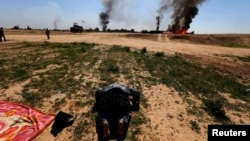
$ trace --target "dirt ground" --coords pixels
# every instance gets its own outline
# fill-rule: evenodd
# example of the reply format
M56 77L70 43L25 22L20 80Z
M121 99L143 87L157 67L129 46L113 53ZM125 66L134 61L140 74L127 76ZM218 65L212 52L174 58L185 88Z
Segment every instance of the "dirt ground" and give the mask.
M188 39L180 37L177 39L173 39L173 35L162 34L144 35L140 33L78 33L74 34L66 32L61 33L59 32L51 32L51 39L47 41L47 38L43 31L40 31L35 33L31 31L20 32L6 31L5 35L7 39L7 42L0 43L0 49L10 44L16 44L19 42L58 42L62 43L71 42L82 42L95 43L109 45L118 45L127 46L140 49L146 47L148 51L163 52L168 55L179 54L191 61L192 61L207 65L212 65L222 70L231 72L242 77L246 82L250 83L250 64L238 61L233 57L243 57L250 56L250 35L229 35L235 38L241 36L240 43L249 48L235 48L222 46L220 42L215 42L215 35L211 36L207 35L189 35ZM142 130L143 134L138 137L140 141L207 141L207 125L213 123L211 117L207 116L203 117L203 119L189 115L186 110L189 106L181 96L175 90L164 85L159 84L154 86L143 86L143 93L148 100L150 105L150 109L142 109L148 117L150 122L143 126ZM50 126L44 132L35 139L35 141L65 141L68 135L63 132L56 138L50 134ZM250 124L250 115L246 115L236 116L235 111L230 111L228 115L234 122L236 124ZM198 121L202 121L200 125L201 129L201 133L197 133L190 128L190 120ZM4 92L12 93L21 89L21 85L13 87L10 89ZM202 103L190 94L187 99L191 100L198 105ZM229 97L227 97L229 101L236 102L241 102L243 101L233 99ZM95 141L97 137L93 137L93 141ZM198 41L198 36L202 37ZM227 35L223 35L224 38ZM189 39L193 37L193 40Z
M207 65L212 64L217 67L221 69L226 70L233 73L241 76L247 79L250 79L249 72L250 68L249 64L243 64L235 61L235 57L245 57L250 55L250 34L222 34L210 35L204 34L198 35L179 35L157 34L126 33L109 33L97 32L93 33L89 32L77 33L73 34L66 31L62 32L58 31L51 31L50 40L47 40L47 36L45 35L43 30L35 31L23 30L19 31L11 30L7 30L6 33L7 43L20 42L46 42L44 41L53 42L63 43L74 42L81 42L94 43L108 45L116 45L127 46L135 48L141 49L146 47L148 51L159 52L163 52L168 55L177 54L175 53L182 54L186 58L192 61L199 62ZM234 45L239 46L246 46L246 48L237 48L229 47Z

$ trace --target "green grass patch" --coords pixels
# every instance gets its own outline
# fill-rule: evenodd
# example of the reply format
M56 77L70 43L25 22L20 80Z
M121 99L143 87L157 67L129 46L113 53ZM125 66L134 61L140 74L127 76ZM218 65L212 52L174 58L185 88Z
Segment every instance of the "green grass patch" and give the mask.
M244 62L250 62L250 56L245 56L247 57L237 57L238 59Z
M21 93L17 93L22 97L23 102L34 107L44 106L43 100L55 98L58 89L62 89L63 98L53 106L54 110L58 110L69 102L75 109L69 109L77 113L79 108L84 107L92 107L94 103L95 90L100 87L125 79L131 85L143 91L142 86L150 87L157 84L164 84L175 89L183 96L188 93L193 94L199 98L203 98L204 110L198 106L193 106L186 110L188 113L194 115L201 115L206 112L210 115L223 122L228 120L224 108L231 108L244 111L249 111L249 105L250 97L246 90L249 86L240 83L235 79L241 79L236 76L227 72L221 72L216 68L209 66L205 68L198 64L189 62L179 55L167 56L163 52L149 53L146 48L131 51L131 48L126 46L119 46L115 45L105 50L96 47L96 44L83 43L52 43L48 42L40 43L30 43L26 42L15 48L17 51L10 51L9 54L3 52L0 58L0 74L0 88L5 89L17 82L19 83L26 82ZM128 138L133 141L138 140L137 136L141 133L140 125L146 124L148 121L143 113L139 111L133 114ZM77 123L73 130L74 134L72 138L75 140L81 140L85 133L92 133L89 129L93 126L94 118L94 114L90 112L86 116L87 120ZM220 93L227 93L236 98L246 101L247 104L237 104L223 103L224 101L211 100L211 95L218 98ZM144 96L142 91L142 95L140 101L140 106L146 110L149 106L148 99ZM191 128L198 133L200 129L197 121L190 121ZM238 58L244 62L249 62L249 57ZM16 53L19 51L25 51L21 53ZM192 106L192 101L189 101Z
M220 92L231 93L235 97L240 98L244 100L249 101L249 96L246 92L247 86L241 84L230 74L219 73L215 68L211 67L203 68L197 64L192 63L188 62L179 56L161 57L153 57L143 56L140 58L143 62L140 61L138 62L144 64L145 69L146 69L150 72L152 76L156 77L159 81L169 86L174 87L177 91L182 92L190 92L194 94L202 94L204 95L214 93L216 94Z
M250 46L243 45L236 43L230 43L228 44L223 45L227 47L238 48L248 48L249 50Z
M117 61L113 59L106 59L108 60L103 60L103 62L101 64L99 69L101 73L105 73L110 74L119 73L119 68L117 64Z

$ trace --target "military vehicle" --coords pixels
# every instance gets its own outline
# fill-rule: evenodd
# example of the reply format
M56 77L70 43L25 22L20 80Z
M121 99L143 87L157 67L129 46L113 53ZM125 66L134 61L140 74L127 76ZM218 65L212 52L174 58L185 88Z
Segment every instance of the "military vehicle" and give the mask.
M73 25L74 26L70 27L70 32L76 33L81 32L83 32L83 27L78 25L77 23L73 23Z

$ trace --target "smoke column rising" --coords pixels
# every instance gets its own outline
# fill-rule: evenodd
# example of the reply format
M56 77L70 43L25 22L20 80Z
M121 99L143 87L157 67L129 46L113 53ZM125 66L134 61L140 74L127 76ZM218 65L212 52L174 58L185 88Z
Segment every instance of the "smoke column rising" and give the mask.
M175 33L179 33L183 30L187 30L190 28L190 24L191 24L193 19L198 13L198 6L202 4L206 0L173 0L172 7L174 8L174 12L172 16L171 15L172 21L171 25L169 25L168 31Z
M56 16L53 23L54 27L54 29L57 29L59 24L62 22L62 18L60 16Z
M161 0L160 5L160 7L157 11L157 15L158 14L156 17L156 30L159 31L160 24L164 16L164 13L168 10L171 5L171 0Z
M160 3L159 9L157 10L156 23L156 30L158 31L160 27L161 22L164 16L169 9L173 10L173 14L171 16L171 23L168 27L168 31L175 33L181 33L184 29L185 31L189 29L193 19L198 13L198 6L207 0L161 0ZM115 15L119 15L115 12L121 12L117 8L117 3L122 1L120 0L102 0L102 2L104 6L104 11L100 13L99 17L100 19L100 23L104 32L105 31L107 30L107 26L110 22L110 17L115 18ZM121 19L124 20L126 19Z
M106 31L107 27L107 24L109 24L110 16L111 13L114 8L115 1L118 1L116 0L102 0L103 3L105 7L105 11L100 13L99 18L100 16L100 24L102 25L103 31Z

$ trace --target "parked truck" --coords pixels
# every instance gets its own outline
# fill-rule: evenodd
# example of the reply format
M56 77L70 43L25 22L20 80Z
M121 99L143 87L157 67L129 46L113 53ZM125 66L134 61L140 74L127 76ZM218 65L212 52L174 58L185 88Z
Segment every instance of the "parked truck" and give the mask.
M77 23L74 23L72 27L70 27L70 32L76 33L81 32L83 32L83 27L78 25Z

